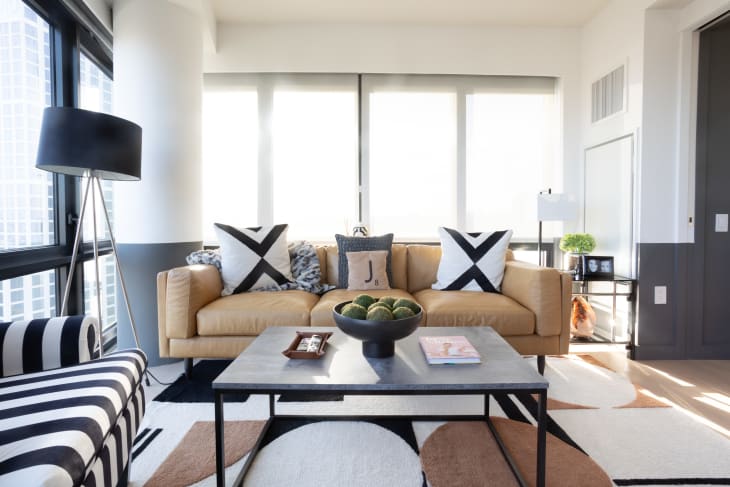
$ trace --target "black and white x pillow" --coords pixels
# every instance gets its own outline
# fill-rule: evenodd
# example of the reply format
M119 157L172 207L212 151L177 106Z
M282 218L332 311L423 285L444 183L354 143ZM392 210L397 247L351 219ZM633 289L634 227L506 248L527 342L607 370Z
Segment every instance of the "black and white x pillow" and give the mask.
M237 228L226 224L215 223L214 228L221 248L221 272L224 288L221 294L224 296L237 293L264 288L275 285L283 285L293 281L287 242L287 224L282 224L271 227Z
M442 253L437 274L437 281L432 285L432 289L445 290L464 290L492 292L496 293L500 292L501 284L504 274L505 256L513 230L478 233L467 233L448 228L440 227L439 231Z

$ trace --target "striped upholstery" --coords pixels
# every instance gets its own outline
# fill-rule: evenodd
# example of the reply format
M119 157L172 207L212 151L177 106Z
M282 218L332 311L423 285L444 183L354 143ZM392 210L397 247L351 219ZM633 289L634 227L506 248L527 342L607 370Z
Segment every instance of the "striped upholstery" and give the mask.
M144 399L141 382L146 365L146 357L142 351L134 349L115 353L79 365L0 379L0 485L97 486L113 486L117 484L128 461L132 443L144 411Z
M47 318L7 323L0 323L0 376L5 377L18 374L36 372L78 364L100 357L100 340L98 319L92 316L70 316L68 317Z

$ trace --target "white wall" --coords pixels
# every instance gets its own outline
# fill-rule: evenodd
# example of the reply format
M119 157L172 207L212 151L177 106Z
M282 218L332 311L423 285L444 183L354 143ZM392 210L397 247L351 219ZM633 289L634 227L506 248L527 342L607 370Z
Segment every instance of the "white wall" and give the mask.
M687 202L687 188L680 188L679 146L680 48L680 36L678 30L679 10L651 10L646 10L643 94L644 100L642 127L640 206L640 242L645 243L669 243L685 241L678 233L684 217L679 213L680 201Z
M120 243L155 243L194 242L202 240L201 224L202 213L200 179L202 105L202 27L199 18L187 9L164 0L114 0L114 75L114 111L117 115L139 124L143 129L142 150L142 177L140 182L120 182L115 185L115 222Z
M579 89L579 30L572 28L528 28L506 27L384 25L316 25L306 24L245 25L219 24L217 31L217 52L204 54L204 72L297 72L515 75L555 76L559 78L561 116L563 121L562 150L558 157L565 161L564 184L566 188L575 188L574 171L581 161Z
M682 9L647 9L645 19L643 96L641 164L640 209L640 242L645 243L681 243L694 241L694 228L688 219L694 215L696 96L696 80L699 38L694 30L730 9L730 0L695 0Z
M582 143L587 147L630 133L636 133L635 233L637 243L676 243L693 241L692 227L687 221L692 214L694 194L694 113L696 58L696 36L690 32L721 10L720 4L730 4L727 0L717 1L696 0L683 9L651 9L652 1L615 0L583 28L581 41ZM590 84L623 62L627 62L628 76L628 106L626 112L594 124L590 123Z

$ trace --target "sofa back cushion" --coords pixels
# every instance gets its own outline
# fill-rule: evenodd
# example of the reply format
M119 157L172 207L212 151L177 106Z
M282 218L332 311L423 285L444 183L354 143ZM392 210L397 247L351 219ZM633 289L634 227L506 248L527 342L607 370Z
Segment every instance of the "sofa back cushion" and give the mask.
M407 274L408 292L413 293L425 289L430 289L433 283L436 282L437 273L442 253L440 245L413 244L408 245L407 260ZM512 251L508 249L505 256L505 261L510 261L514 259Z
M320 245L315 246L320 265L320 284L325 284L329 283L328 278L327 255L327 247Z
M339 266L339 257L337 245L327 245L318 249L318 255L320 259L320 266L322 270L322 283L334 285L338 285L339 279L338 264ZM391 287L404 290L408 287L407 264L407 246L404 244L393 244L391 249L392 253L391 262L392 278Z

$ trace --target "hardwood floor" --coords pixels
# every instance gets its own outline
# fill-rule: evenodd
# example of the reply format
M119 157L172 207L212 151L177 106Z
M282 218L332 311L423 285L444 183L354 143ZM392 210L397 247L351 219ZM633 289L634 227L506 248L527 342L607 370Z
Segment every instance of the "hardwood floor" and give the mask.
M628 378L637 385L644 388L661 400L667 401L691 417L706 424L730 439L730 360L672 360L638 361L629 360L623 350L590 350L571 346L571 353L588 353Z

